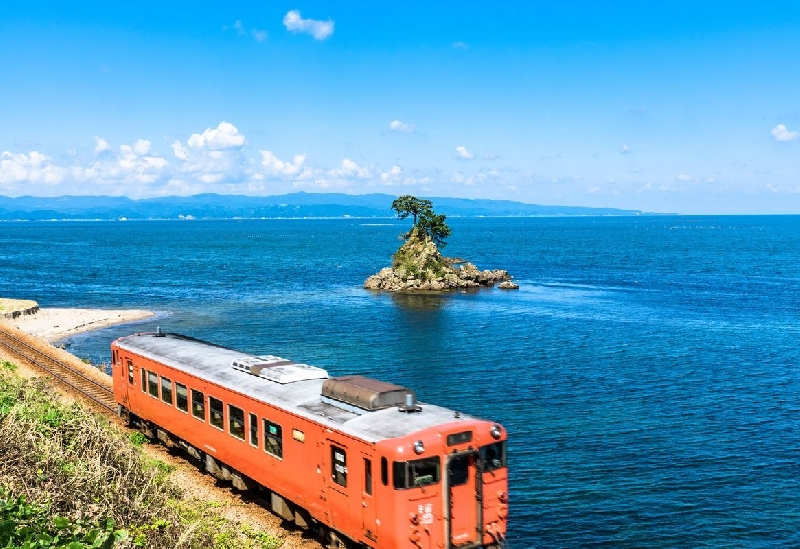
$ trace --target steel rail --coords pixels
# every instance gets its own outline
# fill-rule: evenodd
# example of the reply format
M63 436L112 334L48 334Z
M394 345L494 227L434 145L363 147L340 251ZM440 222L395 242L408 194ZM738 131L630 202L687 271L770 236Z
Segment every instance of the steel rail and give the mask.
M51 375L56 380L85 396L95 403L113 412L117 412L117 405L111 389L83 374L67 364L51 356L4 330L0 330L0 345L15 355L31 363L36 367Z

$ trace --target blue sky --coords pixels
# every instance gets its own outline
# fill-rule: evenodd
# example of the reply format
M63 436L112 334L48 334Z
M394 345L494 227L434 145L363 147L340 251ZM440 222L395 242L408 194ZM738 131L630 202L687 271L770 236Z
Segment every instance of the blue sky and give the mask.
M800 2L634 2L262 2L12 2L0 11L0 196L100 194L143 197L202 193L268 195L299 191L404 194L504 199L543 204L615 207L686 213L800 213Z

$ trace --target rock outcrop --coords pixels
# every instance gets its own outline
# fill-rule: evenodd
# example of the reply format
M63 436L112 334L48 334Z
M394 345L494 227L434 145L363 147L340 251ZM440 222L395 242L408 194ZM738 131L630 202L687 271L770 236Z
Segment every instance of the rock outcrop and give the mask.
M402 291L446 291L460 289L494 286L498 282L510 282L512 277L504 270L479 270L474 264L467 262L459 265L455 264L464 260L451 260L443 257L434 243L430 240L421 236L414 228L407 241L398 251L393 258L393 265L382 270L365 281L363 288L395 292Z

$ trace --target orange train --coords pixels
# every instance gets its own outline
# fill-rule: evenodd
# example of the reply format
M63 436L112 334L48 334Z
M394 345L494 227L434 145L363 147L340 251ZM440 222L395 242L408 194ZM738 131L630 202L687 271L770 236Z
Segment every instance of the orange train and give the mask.
M332 548L467 549L505 546L508 506L508 477L506 461L506 431L500 425L416 400L414 392L400 386L360 376L328 377L326 370L274 356L255 356L180 335L158 331L121 337L112 343L114 393L122 417L169 447L179 447L198 462L202 469L242 490L259 490L273 511L303 528L314 528Z

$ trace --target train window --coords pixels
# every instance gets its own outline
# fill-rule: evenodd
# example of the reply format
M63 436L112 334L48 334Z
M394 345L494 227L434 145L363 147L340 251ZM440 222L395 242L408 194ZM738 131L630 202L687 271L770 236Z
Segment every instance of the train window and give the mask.
M505 442L498 442L480 448L480 458L483 463L484 470L488 471L492 471L506 466L506 451Z
M172 383L170 379L161 376L161 398L163 402L169 405L173 405L172 394Z
M381 457L381 481L384 486L388 485L388 461L386 457Z
M223 405L222 401L209 395L209 420L211 425L221 430L224 430L224 426Z
M278 458L282 458L282 428L281 426L266 419L263 420L264 430L264 448L266 452Z
M344 487L347 487L347 476L346 453L344 449L331 445L331 452L332 480L336 483Z
M372 473L371 460L364 457L364 475L365 481L364 492L368 495L372 495Z
M236 438L243 440L245 439L244 411L240 408L239 408L230 404L228 405L229 419L229 433Z
M250 439L250 444L255 447L259 447L258 430L258 419L256 415L250 412L249 417Z
M184 412L188 412L188 396L187 387L181 383L175 382L176 398L176 407L180 410Z
M404 489L428 485L436 484L440 481L441 475L441 462L439 456L406 462L393 462L393 481L395 489Z
M141 388L142 392L146 392L147 388L146 379L146 372L144 368L140 369L141 375Z
M469 473L470 455L451 456L448 465L448 481L450 486L460 486L466 484L469 478Z
M158 377L156 373L148 371L148 391L151 396L158 398Z
M191 390L192 396L192 415L196 418L205 421L205 407L204 394L201 392L193 389Z
M134 383L134 368L133 364L131 360L127 360L128 376L128 380L131 385Z

